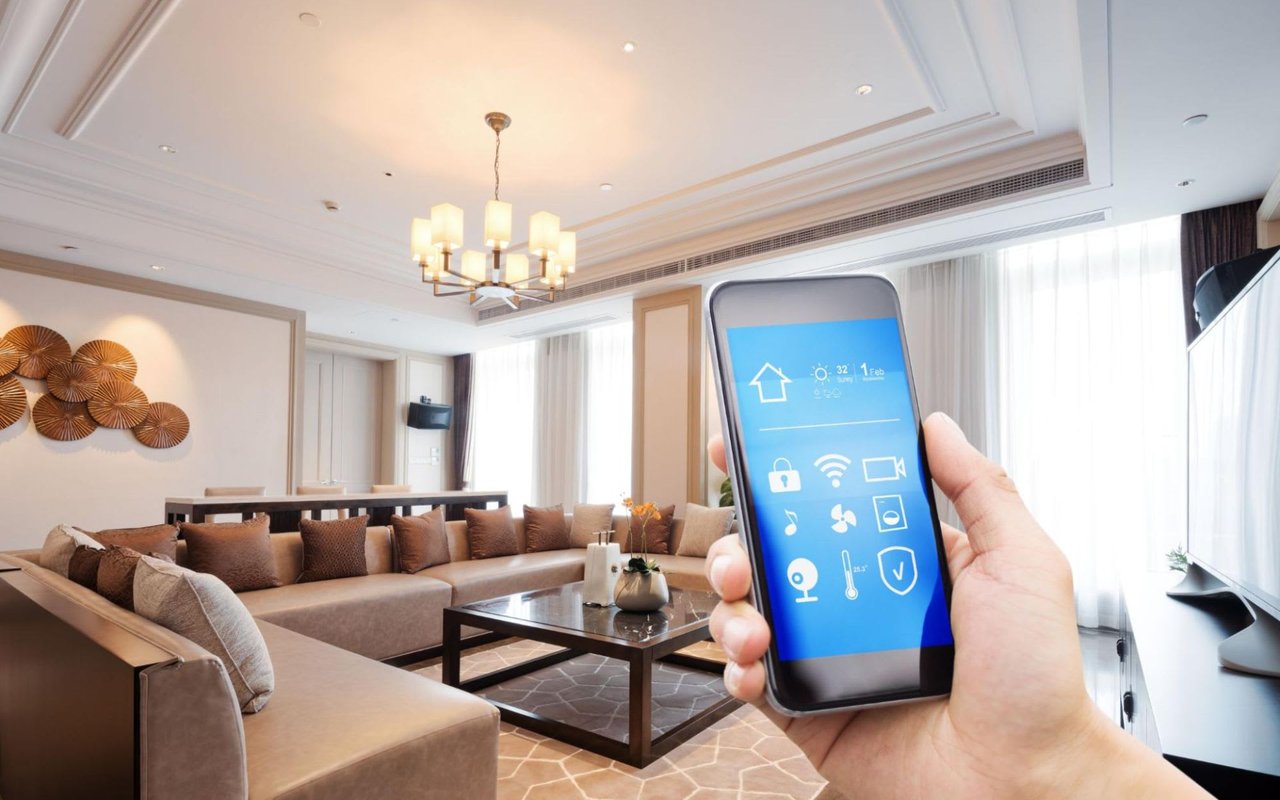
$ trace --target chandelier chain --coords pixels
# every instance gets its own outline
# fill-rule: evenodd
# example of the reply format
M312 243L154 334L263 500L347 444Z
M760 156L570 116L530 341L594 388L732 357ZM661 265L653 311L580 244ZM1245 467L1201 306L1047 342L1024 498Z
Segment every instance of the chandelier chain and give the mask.
M495 184L494 197L495 201L500 199L499 197L500 179L499 166L500 146L501 144L500 131L495 131L495 151L494 166Z

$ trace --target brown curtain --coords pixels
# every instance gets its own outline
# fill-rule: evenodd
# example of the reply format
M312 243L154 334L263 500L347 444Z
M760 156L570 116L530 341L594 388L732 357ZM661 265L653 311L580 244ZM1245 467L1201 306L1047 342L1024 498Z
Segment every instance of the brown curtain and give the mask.
M454 489L467 489L465 479L469 438L469 413L472 384L472 354L453 356L453 410L452 421L451 462Z
M1195 319L1193 304L1195 282L1210 268L1221 263L1248 255L1257 250L1256 216L1261 199L1184 213L1181 219L1181 254L1185 319L1187 342L1191 342L1201 330Z

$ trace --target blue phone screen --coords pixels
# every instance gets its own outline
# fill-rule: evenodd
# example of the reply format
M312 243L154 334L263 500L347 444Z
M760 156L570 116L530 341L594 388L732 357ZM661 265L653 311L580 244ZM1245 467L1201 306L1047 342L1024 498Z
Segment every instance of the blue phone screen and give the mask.
M952 640L925 479L919 459L918 434L897 319L891 318L730 328L727 333L754 518L759 534L761 564L773 617L773 632L780 660L792 660L951 644Z

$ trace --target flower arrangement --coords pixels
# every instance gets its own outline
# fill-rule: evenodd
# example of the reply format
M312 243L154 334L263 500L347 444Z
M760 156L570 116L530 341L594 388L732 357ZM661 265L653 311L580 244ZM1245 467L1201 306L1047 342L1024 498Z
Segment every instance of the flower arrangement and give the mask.
M623 500L623 504L632 517L639 520L641 533L640 538L641 552L638 556L633 552L625 567L624 572L640 574L647 574L660 572L660 566L648 557L647 544L647 525L659 516L659 512L655 504L648 502L637 502L632 498L628 497Z

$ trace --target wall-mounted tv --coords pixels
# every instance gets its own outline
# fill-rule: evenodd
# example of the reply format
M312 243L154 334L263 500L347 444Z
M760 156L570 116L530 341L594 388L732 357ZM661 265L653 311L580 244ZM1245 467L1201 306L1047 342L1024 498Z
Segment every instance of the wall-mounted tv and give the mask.
M410 402L409 407L407 425L412 428L429 430L436 429L449 429L452 419L452 406L443 404L432 403L429 398L423 396L419 402Z

